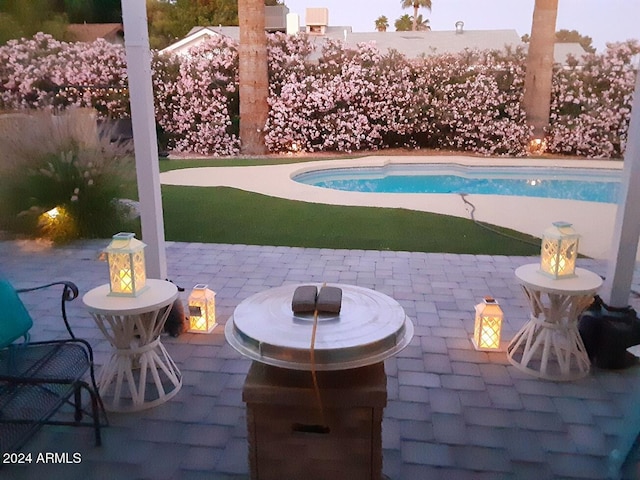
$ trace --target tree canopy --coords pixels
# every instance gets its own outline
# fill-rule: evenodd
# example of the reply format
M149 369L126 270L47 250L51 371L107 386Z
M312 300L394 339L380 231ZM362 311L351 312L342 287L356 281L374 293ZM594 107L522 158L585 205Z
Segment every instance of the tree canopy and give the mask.
M413 22L411 16L407 14L404 14L395 21L394 26L397 32L398 31L411 31Z
M387 31L385 30L389 27L389 23L388 20L386 16L382 15L375 20L375 27L377 31L382 32Z
M58 39L63 39L68 23L122 23L121 0L0 0L0 44L14 38L29 37L38 32L48 33ZM238 25L238 13L237 0L147 0L147 14L149 22L149 35L152 48L162 48L182 37L194 26L225 25ZM265 5L277 5L283 3L279 0L265 0Z
M579 43L583 47L586 52L591 53L595 53L596 51L592 44L592 37L580 34L578 31L574 30L568 31L570 30L562 29L556 32L555 43ZM521 37L523 42L528 43L530 42L530 34L526 34Z
M592 38L588 36L581 35L578 31L562 29L556 32L556 43L570 43L575 42L579 43L584 48L586 52L595 53L596 49L592 45Z
M401 0L401 4L402 8L413 8L414 12L412 19L412 26L411 30L415 31L420 29L424 30L424 28L418 28L418 12L419 8L425 8L431 11L432 5L432 0Z

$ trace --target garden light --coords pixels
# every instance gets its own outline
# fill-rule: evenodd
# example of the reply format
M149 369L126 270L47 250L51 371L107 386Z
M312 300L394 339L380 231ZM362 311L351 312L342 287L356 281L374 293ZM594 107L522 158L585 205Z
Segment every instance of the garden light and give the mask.
M188 303L189 309L189 332L194 333L210 333L216 325L215 314L215 292L211 291L206 284L196 284L189 297Z
M554 222L552 227L546 229L543 235L541 250L541 259L540 270L543 274L555 279L570 278L575 276L576 261L578 254L578 247L580 235L575 232L570 223L564 222Z
M69 241L77 235L77 225L72 215L63 206L58 206L40 214L38 218L38 227L42 236L56 242L62 242Z
M548 146L546 140L542 138L537 138L531 140L529 144L529 153L535 155L540 155L546 152Z
M60 214L60 209L59 211L58 207L55 207L50 210L46 212L45 213L46 216L53 220L57 218Z
M107 257L109 267L110 279L110 291L109 295L116 296L128 296L133 297L137 296L146 289L146 275L144 253L145 244L134 238L134 233L119 233L114 235L110 244L105 250Z
M497 301L491 297L485 297L482 303L475 306L475 324L474 333L472 341L477 350L498 350L500 347L503 313Z

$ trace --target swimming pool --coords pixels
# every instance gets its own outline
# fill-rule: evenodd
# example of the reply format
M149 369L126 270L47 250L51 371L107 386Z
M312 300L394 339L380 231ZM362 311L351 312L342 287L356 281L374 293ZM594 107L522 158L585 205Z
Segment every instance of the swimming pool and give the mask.
M443 193L517 196L568 199L605 203L617 203L622 172L618 170L551 167L475 167L452 164L393 164L379 167L322 169L295 175L292 179L301 183L329 189L362 192L393 193Z

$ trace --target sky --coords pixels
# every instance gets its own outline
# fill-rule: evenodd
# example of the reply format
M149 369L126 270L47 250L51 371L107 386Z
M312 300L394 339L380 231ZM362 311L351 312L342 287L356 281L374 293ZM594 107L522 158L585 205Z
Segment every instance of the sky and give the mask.
M593 45L599 53L604 49L607 42L623 41L631 38L640 39L640 0L559 0L558 14L556 29L578 30L581 34L593 38ZM421 9L419 14L429 19L432 30L454 30L456 21L462 20L467 30L515 29L520 36L530 32L534 4L536 0L432 0L432 10ZM387 17L390 25L389 30L394 31L394 21L404 14L413 15L413 9L401 9L401 0L283 0L290 12L300 14L300 25L306 24L304 19L306 8L325 7L329 9L329 26L351 26L354 32L374 31L374 20L383 14Z

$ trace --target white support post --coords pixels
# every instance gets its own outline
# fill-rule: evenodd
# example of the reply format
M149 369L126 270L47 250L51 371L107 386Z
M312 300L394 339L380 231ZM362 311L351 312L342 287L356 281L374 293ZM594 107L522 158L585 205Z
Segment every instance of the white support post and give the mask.
M610 253L608 271L602 291L602 299L609 305L615 307L628 307L633 275L636 264L636 258L640 233L640 179L640 74L637 74L636 83L630 123L624 158L623 176L618 206L616 216L612 246Z
M125 45L136 167L142 231L142 237L147 246L145 254L147 273L150 278L165 279L167 274L163 216L159 172L157 138L156 134L151 71L151 56L149 44L146 8L145 0L121 0L125 38Z

